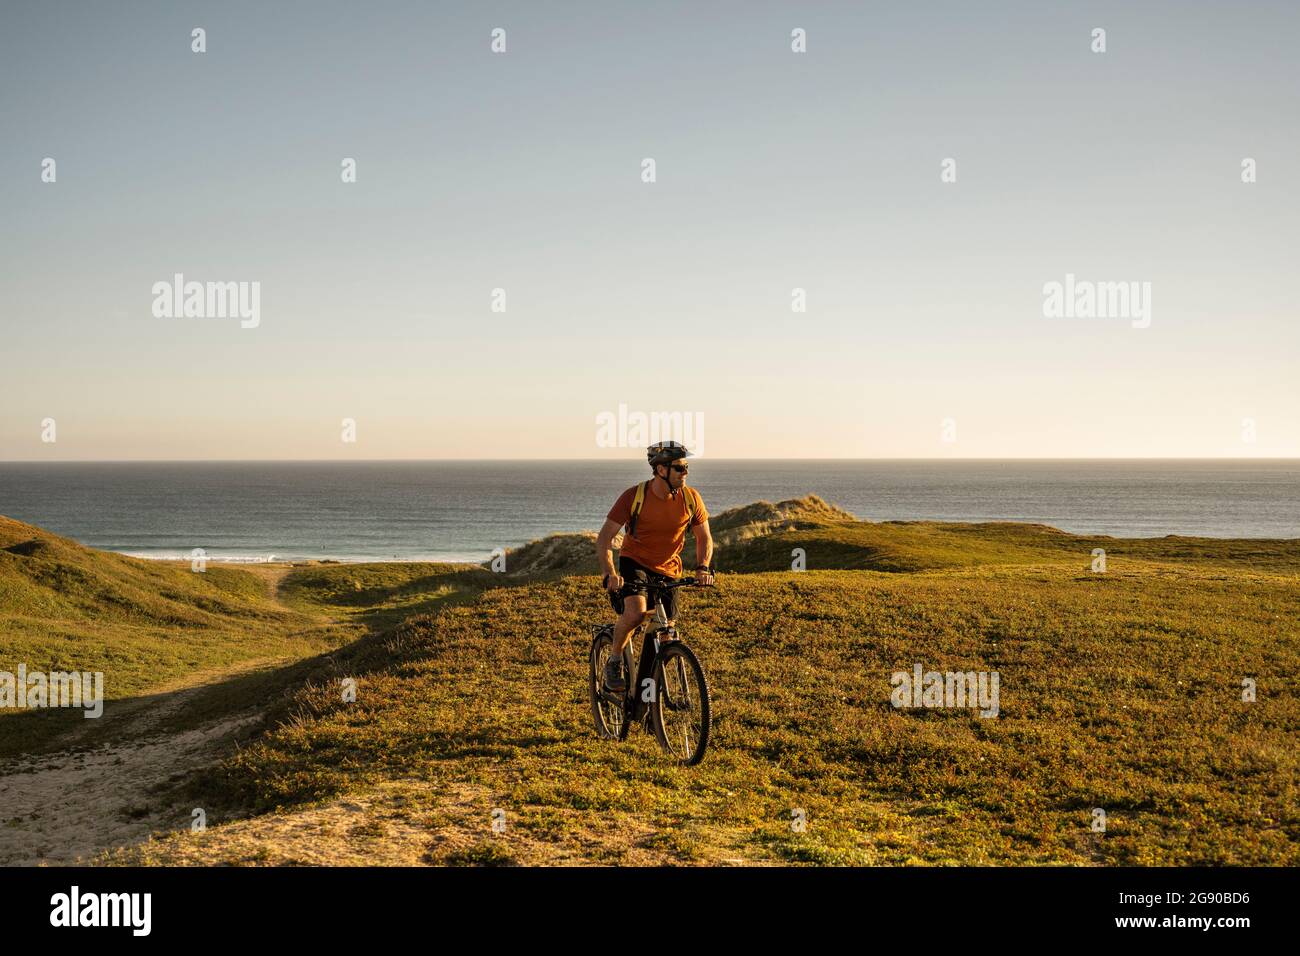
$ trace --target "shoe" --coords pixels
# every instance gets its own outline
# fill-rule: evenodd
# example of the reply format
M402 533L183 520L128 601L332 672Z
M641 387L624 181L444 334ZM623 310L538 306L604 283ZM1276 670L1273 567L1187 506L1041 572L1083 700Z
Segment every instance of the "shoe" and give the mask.
M622 694L626 692L627 684L623 672L622 659L617 657L608 660L604 667L603 680L604 689L609 693Z

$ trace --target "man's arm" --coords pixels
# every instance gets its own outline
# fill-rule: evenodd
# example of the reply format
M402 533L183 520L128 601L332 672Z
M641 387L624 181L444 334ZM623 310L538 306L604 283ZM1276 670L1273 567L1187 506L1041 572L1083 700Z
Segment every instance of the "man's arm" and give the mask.
M622 529L622 525L608 517L597 537L596 547L598 560L600 564L601 572L605 576L605 585L608 590L614 591L621 587L623 582L617 573L613 563L612 548L613 541Z
M713 551L713 541L708 520L706 520L692 529L694 534L696 547L696 566L711 566ZM712 572L699 571L696 576L698 584L712 584Z

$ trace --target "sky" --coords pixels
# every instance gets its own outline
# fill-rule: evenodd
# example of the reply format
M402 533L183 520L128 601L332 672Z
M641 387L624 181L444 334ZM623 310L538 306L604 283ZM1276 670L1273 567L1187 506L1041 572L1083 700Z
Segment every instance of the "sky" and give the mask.
M692 424L708 457L1300 457L1300 313L1295 296L1300 225L1300 7L1292 3L612 3L4 3L0 25L0 460L512 458L639 457L635 434L601 438L600 416L673 411ZM179 272L186 281L259 284L256 327L233 315L168 315L155 290ZM1147 316L1045 316L1046 284L1132 282L1151 291ZM356 182L343 182L343 160L356 160ZM793 30L806 31L806 53L792 50ZM206 52L192 50L194 28L205 30ZM1242 160L1255 160L1255 182L1243 182Z

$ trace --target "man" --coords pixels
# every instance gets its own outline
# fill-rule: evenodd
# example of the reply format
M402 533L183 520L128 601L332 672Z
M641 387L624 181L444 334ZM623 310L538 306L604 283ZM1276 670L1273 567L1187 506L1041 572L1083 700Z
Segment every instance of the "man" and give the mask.
M614 626L613 643L603 676L605 689L615 694L627 691L622 656L633 631L653 615L644 591L631 589L662 578L681 578L682 567L680 556L688 526L693 530L696 544L695 578L701 586L713 585L712 553L713 546L706 509L698 493L686 486L688 450L677 441L662 441L648 447L646 456L654 477L643 486L632 486L616 500L597 539L597 552L604 578L603 583L617 612L620 596L625 606ZM661 592L660 601L670 624L674 622L676 608L675 591ZM618 568L614 567L611 550L614 540L626 524L628 528L621 545ZM642 497L639 509L635 506L639 489Z

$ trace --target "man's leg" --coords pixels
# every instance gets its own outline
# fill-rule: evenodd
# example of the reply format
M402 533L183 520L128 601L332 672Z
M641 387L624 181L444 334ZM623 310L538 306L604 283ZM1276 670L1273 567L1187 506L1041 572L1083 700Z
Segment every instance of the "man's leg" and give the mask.
M626 597L624 613L616 619L613 635L613 643L610 654L611 658L620 657L629 642L631 633L646 617L646 600L644 595L634 594Z
M674 627L677 608L677 592L673 590L660 591L659 600L666 619L666 627Z
M629 595L624 598L624 610L615 623L611 650L604 669L603 684L606 691L622 693L633 675L624 673L623 654L633 634L640 623L645 617L645 598L641 595Z

